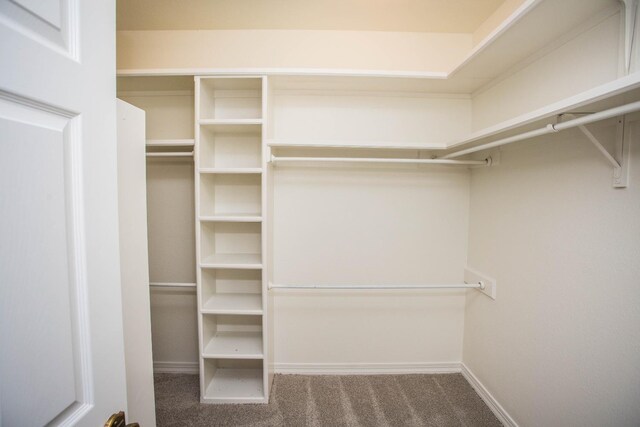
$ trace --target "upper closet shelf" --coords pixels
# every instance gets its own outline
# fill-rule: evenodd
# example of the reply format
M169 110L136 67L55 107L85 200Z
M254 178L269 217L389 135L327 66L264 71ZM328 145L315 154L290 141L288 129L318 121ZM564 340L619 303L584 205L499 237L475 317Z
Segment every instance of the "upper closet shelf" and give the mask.
M210 61L203 61L201 68L185 67L178 62L169 65L134 61L122 61L118 76L167 75L208 75L202 78L206 107L213 106L213 99L223 99L232 88L235 92L230 95L252 97L254 113L259 111L257 103L260 97L255 94L261 89L259 75L282 76L350 76L363 78L374 77L399 78L427 85L434 93L472 93L493 79L505 73L517 64L530 58L549 46L561 44L582 30L619 12L621 2L601 0L525 0L484 37L472 46L448 69L428 69L418 66L403 70L395 68L393 63L386 64L376 57L376 62L355 69L351 66L343 68L302 68L297 65L295 55L281 65L247 68L241 66L225 68L221 67L227 58L212 56ZM195 30L178 49L194 48L192 40L206 53L207 45L201 42L202 34ZM149 43L140 43L139 49L149 49ZM134 58L138 56L134 48L127 56ZM235 58L232 62L243 63ZM147 68L138 68L145 63Z
M378 149L401 150L432 150L445 149L447 144L437 143L427 144L423 143L407 144L395 144L391 142L371 143L348 143L350 142L339 143L330 141L324 142L301 143L289 142L272 140L267 142L268 146L275 148L322 148L355 149Z
M519 133L530 130L545 124L551 123L550 119L554 119L560 114L576 112L587 112L592 113L620 106L633 101L640 99L640 72L635 73L601 85L534 110L497 124L475 132L464 138L446 144L446 149L457 148L477 142L482 142L496 137L509 136L514 133Z
M325 148L348 149L386 149L409 150L426 150L441 151L473 146L501 138L508 137L533 130L557 122L557 116L565 113L586 112L593 113L620 106L640 99L640 72L635 73L603 84L583 92L576 94L477 131L471 133L461 138L453 140L447 143L442 141L407 143L373 142L327 141L292 142L275 139L268 140L267 144L273 148ZM345 84L345 79L341 78L341 84ZM297 77L295 81L300 82Z

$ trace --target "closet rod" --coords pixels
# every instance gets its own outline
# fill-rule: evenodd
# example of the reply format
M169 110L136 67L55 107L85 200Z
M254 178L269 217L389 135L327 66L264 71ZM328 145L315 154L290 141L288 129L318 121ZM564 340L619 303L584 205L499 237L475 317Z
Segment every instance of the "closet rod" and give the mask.
M147 152L146 155L148 157L193 157L193 151L189 152Z
M539 136L564 130L607 119L625 115L633 112L640 111L640 101L627 104L584 116L564 122L555 124L549 124L543 128L526 132L489 143L466 149L452 152L438 159L451 159L468 154L504 145Z
M168 287L173 288L178 287L195 288L197 284L193 283L179 283L159 282L150 282L149 285L151 287Z
M478 283L465 284L434 284L402 285L323 285L325 284L307 285L276 284L270 283L268 285L268 289L305 289L354 290L397 290L420 289L485 289L485 286L483 282L476 282Z
M434 164L457 165L472 165L485 166L489 165L489 160L459 160L437 159L415 159L393 158L352 158L330 157L277 157L272 155L271 159L271 163L308 161L313 162L338 162L361 163L395 163L418 164Z

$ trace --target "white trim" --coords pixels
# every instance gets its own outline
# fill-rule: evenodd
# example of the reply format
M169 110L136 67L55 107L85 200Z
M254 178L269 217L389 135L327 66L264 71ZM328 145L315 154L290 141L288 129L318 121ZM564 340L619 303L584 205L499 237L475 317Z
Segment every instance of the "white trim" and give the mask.
M448 76L447 72L371 70L354 69L292 68L287 67L281 68L263 68L258 67L254 68L169 68L147 69L117 69L117 77L132 76L172 76L195 75L203 77L214 76L242 77L240 76L254 77L257 75L330 76L361 77L391 77L445 80Z
M503 425L509 427L519 427L516 422L480 381L464 363L461 363L461 372L463 376L485 403Z
M192 374L199 374L199 362L168 362L154 361L153 365L153 369L154 373L169 373Z
M274 370L276 374L324 375L359 375L382 374L428 374L457 373L461 373L461 366L460 362L428 362L424 363L274 363Z
M341 96L380 97L395 97L408 98L431 99L454 99L471 100L473 96L469 93L437 92L430 92L419 90L406 90L364 89L337 89L333 88L309 89L303 89L292 87L284 87L272 90L274 95L295 96L324 96L328 97Z

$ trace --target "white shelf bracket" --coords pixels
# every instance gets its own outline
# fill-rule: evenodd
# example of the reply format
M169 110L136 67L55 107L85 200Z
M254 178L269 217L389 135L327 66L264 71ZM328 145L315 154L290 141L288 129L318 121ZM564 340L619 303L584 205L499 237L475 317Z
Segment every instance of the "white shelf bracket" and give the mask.
M617 127L615 143L615 153L612 155L584 124L577 127L598 150L613 167L613 188L626 188L628 185L628 173L629 157L630 153L629 148L630 143L629 138L630 134L625 116L622 116L617 119ZM570 116L574 114L564 114Z
M475 289L485 295L494 300L496 299L496 293L497 285L496 280L481 273L471 268L468 267L464 269L464 282L468 284L471 283L480 283L480 287Z
M630 130L630 122L626 120L626 116L623 116L618 119L617 128L615 150L615 155L619 162L620 168L614 168L613 185L616 188L627 188L629 180L630 148L632 134Z
M625 64L625 74L629 74L631 70L631 64L635 38L638 4L639 0L622 0L624 4L625 21L624 46L625 50L624 54Z

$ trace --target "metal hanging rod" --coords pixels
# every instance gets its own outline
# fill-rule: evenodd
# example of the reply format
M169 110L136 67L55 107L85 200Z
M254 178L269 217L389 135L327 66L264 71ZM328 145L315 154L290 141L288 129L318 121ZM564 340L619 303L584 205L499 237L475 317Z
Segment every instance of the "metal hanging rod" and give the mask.
M585 125L591 123L629 114L640 110L640 101L638 101L588 115L557 124L548 124L546 127L505 138L489 143L466 149L455 151L439 158L440 159L451 159L484 150L528 139L547 134Z
M192 151L190 152L147 152L146 155L148 157L193 157L194 152Z
M164 287L173 288L180 287L189 288L193 288L197 287L195 283L180 283L158 282L150 282L149 285L151 287Z
M416 159L394 158L357 158L329 157L277 157L272 154L271 163L292 162L333 162L338 163L342 162L353 163L391 163L414 164L432 164L455 165L463 165L486 166L490 165L490 159L480 160L459 160L437 159Z
M304 285L278 284L268 283L268 289L308 289L331 290L400 290L423 289L485 289L485 285L481 280L480 282L467 284L428 284L406 285L334 285L326 284Z

